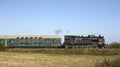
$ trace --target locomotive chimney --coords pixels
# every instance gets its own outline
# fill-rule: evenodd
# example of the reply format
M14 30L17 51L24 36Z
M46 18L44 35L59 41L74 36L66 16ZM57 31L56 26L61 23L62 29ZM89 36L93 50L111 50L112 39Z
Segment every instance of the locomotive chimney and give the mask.
M101 35L98 36L101 37Z

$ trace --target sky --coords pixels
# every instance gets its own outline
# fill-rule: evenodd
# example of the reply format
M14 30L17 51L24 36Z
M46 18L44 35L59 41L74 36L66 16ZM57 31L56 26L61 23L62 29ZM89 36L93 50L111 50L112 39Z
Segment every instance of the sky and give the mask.
M102 35L105 37L106 43L119 42L120 42L120 4L120 0L0 0L0 35L56 35L55 31L57 30L61 30L61 33L57 34L63 38L64 35Z

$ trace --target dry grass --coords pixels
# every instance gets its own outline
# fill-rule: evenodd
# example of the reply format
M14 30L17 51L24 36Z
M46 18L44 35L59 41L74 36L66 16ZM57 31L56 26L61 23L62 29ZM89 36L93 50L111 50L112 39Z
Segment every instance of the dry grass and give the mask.
M33 53L21 53L13 52L15 53L11 52L0 52L0 67L89 67L87 66L91 67L90 66L92 67L96 61L97 60L104 58L102 57L104 56L99 56L89 55L55 55L49 54ZM113 60L119 57L118 55L114 55L110 56L105 56L103 57L110 59L111 60Z

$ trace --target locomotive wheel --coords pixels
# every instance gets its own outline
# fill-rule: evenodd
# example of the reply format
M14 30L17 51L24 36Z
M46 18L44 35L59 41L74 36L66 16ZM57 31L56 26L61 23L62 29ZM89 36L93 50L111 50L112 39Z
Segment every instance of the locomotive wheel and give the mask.
M73 50L75 47L76 46L72 46Z
M69 46L67 45L65 46L66 50Z

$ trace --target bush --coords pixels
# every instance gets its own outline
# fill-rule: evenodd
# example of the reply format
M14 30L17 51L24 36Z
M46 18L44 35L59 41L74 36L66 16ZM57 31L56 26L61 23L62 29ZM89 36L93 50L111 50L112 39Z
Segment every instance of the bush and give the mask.
M101 63L100 59L99 61L98 59L97 63L95 63L95 67L109 67L110 66L110 62L109 59L104 58Z
M16 50L18 49L14 50L9 50L9 49L6 51L19 52L24 52L33 53L37 53L50 54L58 54L56 55L61 54L67 55L65 54L70 55L99 55L103 56L116 55L120 55L120 50L116 49L116 50L107 49L109 50L101 49L40 49L36 50L32 49L25 50L27 49L23 50L25 49Z
M114 42L106 46L109 48L116 48L120 49L120 43L116 42Z
M5 51L6 49L7 48L3 45L0 45L0 51Z
M119 58L115 60L110 62L110 60L105 58L102 60L102 63L100 60L96 62L98 63L95 63L95 67L120 67L120 58Z
M120 58L116 59L115 60L111 62L111 67L120 67Z

